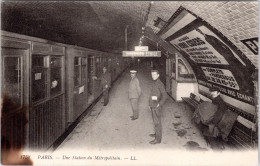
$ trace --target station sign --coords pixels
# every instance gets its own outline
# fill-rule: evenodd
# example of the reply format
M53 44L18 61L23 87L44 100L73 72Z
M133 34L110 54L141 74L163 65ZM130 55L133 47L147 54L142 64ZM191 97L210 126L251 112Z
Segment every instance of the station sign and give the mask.
M241 42L247 46L255 55L258 55L258 37L254 37L256 38L244 39L246 40L241 40Z
M123 51L122 56L125 57L161 57L161 51Z
M135 46L135 51L148 51L148 46Z

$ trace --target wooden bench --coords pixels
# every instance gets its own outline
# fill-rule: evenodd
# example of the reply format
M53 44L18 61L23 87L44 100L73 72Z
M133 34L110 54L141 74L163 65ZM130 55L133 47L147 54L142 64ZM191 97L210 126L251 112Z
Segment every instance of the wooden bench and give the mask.
M191 93L190 92L190 97L182 97L183 101L185 102L192 107L193 110L195 110L200 103L204 101L203 100L197 97L195 94ZM186 106L185 104L185 108L186 110Z
M233 126L232 130L229 135L228 140L229 138L229 142L238 147L242 147L248 149L255 147L257 143L258 137L257 131L253 131L253 130L245 126L245 122L244 124L243 121L251 122L252 123L256 123L256 117L252 115L241 109L235 107L227 103L226 104L229 110L234 112L238 114L239 115L237 119L237 120ZM191 92L190 97L182 97L183 101L192 107L193 112L203 100L196 96L196 95L192 93ZM185 104L185 108L186 110L186 106ZM205 96L208 97L209 99L209 96Z

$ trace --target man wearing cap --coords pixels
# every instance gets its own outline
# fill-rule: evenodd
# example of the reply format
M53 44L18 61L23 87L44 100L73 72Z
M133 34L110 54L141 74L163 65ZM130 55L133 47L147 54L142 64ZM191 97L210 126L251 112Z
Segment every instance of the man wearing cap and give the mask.
M149 106L152 112L152 116L155 130L155 134L150 134L151 137L155 137L156 138L152 141L149 142L152 144L162 143L161 142L162 135L161 116L161 111L162 107L166 100L167 100L168 96L165 89L164 84L160 81L159 76L160 76L158 70L153 70L152 69L151 74L153 81L151 88L151 93L149 99Z
M212 99L212 103L217 106L217 111L212 121L213 124L217 124L221 119L224 113L227 109L227 107L225 103L221 97L220 98L220 93L218 89L214 87L210 88L210 91Z
M93 79L100 80L101 80L101 84L103 92L104 104L105 107L108 104L109 100L109 89L111 86L111 75L108 71L107 73L107 67L104 66L103 69L103 73L102 73L100 78L99 79L95 76L94 75Z
M132 120L134 120L138 119L138 114L139 116L138 109L138 100L141 94L141 90L138 78L136 76L137 71L133 70L130 70L131 80L129 84L129 97L131 104L133 112L133 116L130 116Z

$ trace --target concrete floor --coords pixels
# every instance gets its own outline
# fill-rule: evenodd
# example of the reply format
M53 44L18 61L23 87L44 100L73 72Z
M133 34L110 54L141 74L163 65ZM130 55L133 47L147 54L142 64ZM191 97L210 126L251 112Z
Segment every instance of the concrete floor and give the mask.
M56 151L60 151L73 148L80 149L106 150L121 149L126 149L130 150L139 149L165 149L178 150L194 148L204 150L208 150L211 148L207 144L197 128L191 122L192 111L182 103L177 103L169 97L163 108L162 121L163 135L161 144L152 145L148 142L154 139L148 135L154 132L151 113L148 107L148 97L149 97L151 81L150 70L143 69L139 69L137 75L142 90L142 94L139 100L139 119L133 121L129 118L132 114L131 106L128 97L128 85L130 81L130 75L128 71L122 74L122 75L114 84L110 92L110 100L108 106L103 106L102 99L95 105L93 109L77 126L58 148Z
M108 105L104 107L101 99L93 108L89 113L76 127L58 148L51 154L55 160L36 160L34 164L47 165L139 165L175 165L188 166L193 165L206 166L233 165L231 166L244 165L256 165L258 158L258 151L229 151L227 148L223 151L216 151L211 149L198 129L191 123L192 111L182 103L176 103L169 97L163 108L162 121L163 135L161 144L157 144L153 145L148 142L153 139L148 135L154 132L151 113L148 107L148 98L150 91L151 78L150 71L140 69L137 75L141 84L142 92L139 104L140 113L138 119L133 122L130 118L132 112L127 93L130 76L129 71L123 74L114 84L110 92L110 101Z

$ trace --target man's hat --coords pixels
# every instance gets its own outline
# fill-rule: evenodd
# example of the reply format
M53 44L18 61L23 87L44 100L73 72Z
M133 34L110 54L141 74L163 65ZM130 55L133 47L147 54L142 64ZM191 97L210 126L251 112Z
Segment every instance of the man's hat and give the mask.
M220 90L215 87L211 87L209 90L211 92L218 91Z
M159 75L159 70L154 69L156 70L151 70L151 72L157 72Z
M138 71L134 70L130 70L130 73L136 73Z

